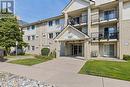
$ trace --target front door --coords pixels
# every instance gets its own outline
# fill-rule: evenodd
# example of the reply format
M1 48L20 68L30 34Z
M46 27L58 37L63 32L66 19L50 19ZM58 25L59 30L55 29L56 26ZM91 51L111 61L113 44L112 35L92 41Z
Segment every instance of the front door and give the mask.
M104 56L109 57L114 57L114 44L105 44L104 47Z
M72 56L82 56L82 52L83 48L82 44L73 44L72 47Z

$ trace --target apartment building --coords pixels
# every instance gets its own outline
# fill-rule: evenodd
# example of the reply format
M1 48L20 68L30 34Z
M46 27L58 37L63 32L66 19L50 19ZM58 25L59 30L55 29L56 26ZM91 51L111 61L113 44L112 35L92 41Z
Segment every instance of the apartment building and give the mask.
M41 37L44 40L40 42L41 43L37 42L37 43L45 45L45 41L47 42L46 46L53 50L56 49L57 57L58 58L64 56L69 56L77 58L88 59L93 57L96 58L101 58L99 57L108 58L117 58L122 59L124 54L129 55L130 55L130 29L130 0L94 0L96 1L88 0L71 0L69 4L63 9L62 14L63 19L64 23L64 30L63 28L58 30L59 31L55 38L52 37L52 33L50 33L53 29L48 27L42 26L41 32L43 32L48 35L54 39L45 38L47 39L45 40ZM47 22L50 24L51 26L51 22ZM28 34L25 35L28 36ZM44 47L39 47L42 48Z
M22 31L23 29L24 34L23 38L26 43L28 43L28 47L26 49L25 47L26 53L31 54L41 54L41 49L44 48L50 48L52 51L55 50L54 44L55 46L55 44L53 39L62 31L64 27L63 28L64 23L64 19L63 15L59 15L61 16L58 16L42 20L32 23L22 26ZM53 47L52 45L53 43Z

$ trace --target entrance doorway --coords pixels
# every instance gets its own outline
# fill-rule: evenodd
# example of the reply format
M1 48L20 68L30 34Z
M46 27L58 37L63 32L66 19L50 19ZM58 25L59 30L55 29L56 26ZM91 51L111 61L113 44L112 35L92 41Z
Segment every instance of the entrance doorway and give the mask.
M71 46L71 50L72 56L83 56L83 44L72 44Z

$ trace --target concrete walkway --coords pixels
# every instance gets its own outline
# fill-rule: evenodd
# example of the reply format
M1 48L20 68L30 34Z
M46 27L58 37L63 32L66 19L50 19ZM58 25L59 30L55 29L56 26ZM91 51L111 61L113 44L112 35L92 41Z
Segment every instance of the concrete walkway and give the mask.
M94 76L84 75L77 74L81 67L84 65L85 61L71 58L62 58L58 59L52 60L51 61L36 65L30 67L26 66L12 64L4 63L0 63L0 71L10 72L11 73L19 75L26 76L26 77L38 80L48 82L46 83L54 84L58 87L130 87L130 82L118 80L106 78L98 77Z

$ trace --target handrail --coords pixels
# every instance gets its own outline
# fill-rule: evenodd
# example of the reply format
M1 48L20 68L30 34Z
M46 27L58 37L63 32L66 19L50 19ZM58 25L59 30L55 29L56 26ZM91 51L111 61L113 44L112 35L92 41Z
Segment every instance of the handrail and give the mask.
M111 17L110 18L109 15L105 15L108 16L107 18L103 17L105 16L100 16L103 12L100 13L98 18L93 18L94 15L90 15L92 16L91 22L92 20L92 23L99 22L107 20L108 21L114 19L118 19L119 15L118 17L118 11L115 10L113 14L115 16ZM96 15L98 15L97 13Z
M77 17L73 17L68 19L68 24L70 25L74 25L78 24L87 23L88 19L87 21L87 15L82 15L84 16Z
M117 30L116 32L110 33L98 32L91 33L91 38L93 38L93 40L98 40L109 39L107 40L112 39L118 39L119 35L118 37L119 33Z

